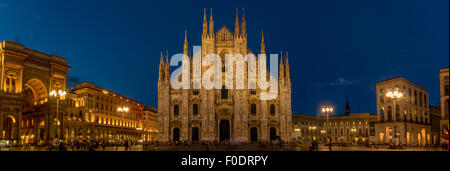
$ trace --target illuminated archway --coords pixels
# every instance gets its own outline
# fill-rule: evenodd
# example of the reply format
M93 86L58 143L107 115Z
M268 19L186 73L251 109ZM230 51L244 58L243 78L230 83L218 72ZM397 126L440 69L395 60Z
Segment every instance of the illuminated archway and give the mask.
M37 134L38 140L45 140L45 121L41 121L39 124L38 128L37 132L38 130Z
M14 117L9 115L4 118L2 132L2 138L5 139L10 140L14 139L15 130L16 126L16 121Z
M46 102L48 97L48 91L45 84L40 80L35 78L31 79L29 79L24 85L24 90L23 88L24 96L24 107L27 108L31 107L34 105L42 104Z

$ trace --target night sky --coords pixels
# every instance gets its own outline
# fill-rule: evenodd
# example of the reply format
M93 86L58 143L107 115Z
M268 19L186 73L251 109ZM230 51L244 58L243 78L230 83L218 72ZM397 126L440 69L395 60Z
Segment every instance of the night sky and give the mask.
M201 45L203 8L213 8L213 12L216 31L224 25L234 31L235 8L245 8L248 38L248 47L255 52L260 52L261 29L264 29L267 53L277 53L281 50L288 51L292 77L292 105L294 114L317 114L322 103L335 105L338 114L344 113L345 101L348 97L353 112L365 112L376 113L376 99L375 86L376 82L394 77L401 76L430 90L430 104L439 103L439 70L449 66L449 0L443 0L375 0L369 1L351 0L260 1L168 1L139 1L135 0L111 1L79 0L75 1L47 0L0 0L0 40L10 40L18 42L32 49L65 57L72 69L68 74L71 82L90 81L101 87L108 89L142 102L146 105L157 107L157 81L160 52L168 50L171 55L182 52L184 37L184 30L188 28L188 39L191 50L193 45Z

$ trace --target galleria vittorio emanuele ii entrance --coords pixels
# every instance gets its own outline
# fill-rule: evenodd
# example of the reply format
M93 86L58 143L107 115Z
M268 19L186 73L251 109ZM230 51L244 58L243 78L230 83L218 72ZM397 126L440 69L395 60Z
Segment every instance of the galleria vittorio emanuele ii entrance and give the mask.
M57 103L55 98L50 97L50 91L64 91L66 82L66 72L71 69L67 64L64 58L54 55L49 55L26 48L22 45L17 43L6 41L2 41L1 44L0 54L1 58L0 97L0 140L8 144L42 143L52 139L61 137L61 124L62 111L64 111L64 105L59 105L60 111L59 115L56 114Z

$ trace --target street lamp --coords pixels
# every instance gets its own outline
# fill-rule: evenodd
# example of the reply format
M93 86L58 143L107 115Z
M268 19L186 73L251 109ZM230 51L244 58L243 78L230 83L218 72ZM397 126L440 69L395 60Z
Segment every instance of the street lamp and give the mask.
M396 117L395 121L393 122L398 122L396 121L400 118L397 118L396 103L402 96L403 98L403 93L399 92L396 88L394 91L389 91L386 93L386 97L391 98L393 101L394 106L393 109L394 113ZM407 134L406 127L406 121L405 124L405 135ZM395 126L395 136L397 136L397 130ZM392 112L391 113L392 115Z
M329 114L333 112L334 108L333 106L322 106L321 109L322 113L325 113L327 117L326 127L326 131L328 135L329 129L328 130L329 125Z
M129 108L127 107L119 107L117 110L118 112L122 114L122 119L124 117L124 113L128 112L129 110Z
M122 119L124 118L124 113L128 112L129 110L129 108L127 107L118 107L117 111L120 113L121 113L122 117ZM123 120L122 121L122 123L121 121L122 125L119 126L123 126ZM123 137L122 138L123 140Z
M353 142L355 140L356 134L356 129L357 128L353 127L349 130L352 132L353 138Z
M54 90L50 92L50 96L53 97L55 97L57 101L57 108L56 112L55 123L56 121L59 127L60 122L58 118L59 118L59 103L60 99L64 97L66 95L66 91L58 90L59 91ZM58 137L57 132L56 132L55 136ZM57 129L59 129L58 127Z

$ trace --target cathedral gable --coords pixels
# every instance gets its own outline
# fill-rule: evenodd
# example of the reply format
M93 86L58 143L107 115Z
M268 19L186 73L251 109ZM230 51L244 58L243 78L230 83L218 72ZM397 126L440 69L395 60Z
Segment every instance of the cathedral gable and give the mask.
M223 26L216 34L216 46L219 48L232 48L233 46L233 33L225 26Z

